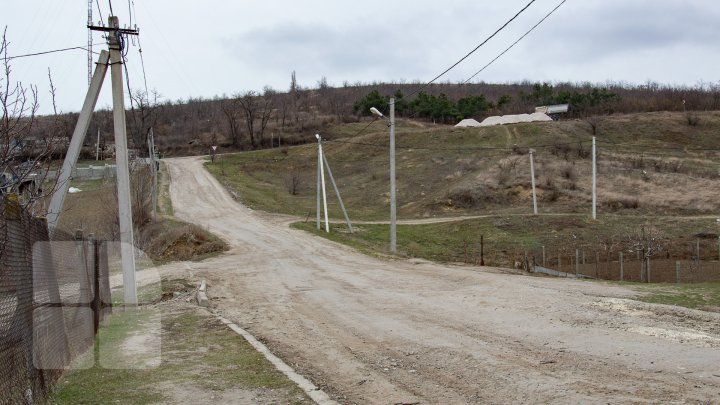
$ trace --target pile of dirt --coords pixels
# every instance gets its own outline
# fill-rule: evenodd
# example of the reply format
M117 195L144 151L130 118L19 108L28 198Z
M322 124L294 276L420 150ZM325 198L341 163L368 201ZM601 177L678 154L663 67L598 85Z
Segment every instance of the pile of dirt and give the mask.
M138 237L138 242L142 250L154 261L177 261L194 260L206 255L227 250L227 246L225 242L198 225L162 220L143 227L140 231Z

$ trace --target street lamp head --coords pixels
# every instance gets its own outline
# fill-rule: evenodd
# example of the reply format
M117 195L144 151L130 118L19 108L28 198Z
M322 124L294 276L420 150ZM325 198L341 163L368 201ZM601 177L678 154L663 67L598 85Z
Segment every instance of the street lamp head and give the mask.
M376 116L380 117L384 117L384 116L377 108L373 107L371 107L370 110L371 113Z
M320 136L321 135L317 134L315 136L317 140L320 140Z

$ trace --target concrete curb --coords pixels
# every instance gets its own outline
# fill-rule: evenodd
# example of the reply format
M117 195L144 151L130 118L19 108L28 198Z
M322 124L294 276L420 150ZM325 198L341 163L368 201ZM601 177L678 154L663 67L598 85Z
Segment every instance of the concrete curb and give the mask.
M199 287L196 295L196 299L199 306L207 308L209 307L209 302L206 291L207 288L205 279L204 281L203 279Z
M264 344L259 341L252 335L237 325L218 315L216 315L219 320L235 332L244 337L248 343L249 343L269 361L281 372L300 387L317 405L339 405L333 400L323 391L303 376L298 373L291 367L282 360L273 354Z

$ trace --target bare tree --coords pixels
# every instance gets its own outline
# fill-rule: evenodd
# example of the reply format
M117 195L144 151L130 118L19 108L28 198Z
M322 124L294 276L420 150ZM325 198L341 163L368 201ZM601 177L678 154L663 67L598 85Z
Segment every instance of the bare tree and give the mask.
M160 107L159 100L161 96L155 89L149 94L146 92L138 89L130 92L130 96L133 103L133 109L131 113L132 123L130 132L132 141L134 147L143 151L146 147L149 130L155 125L158 119L158 115L157 111Z
M601 121L601 118L596 114L592 114L584 117L583 120L589 124L591 128L591 131L593 136L597 134L597 129Z
M239 129L239 103L237 97L233 97L228 99L224 99L220 101L220 108L226 119L228 126L230 138L233 146L238 145L240 132Z
M642 225L641 229L629 234L627 238L631 251L639 252L641 260L641 282L649 282L649 268L648 264L652 256L662 251L663 249L658 231L653 228L646 229L646 227Z
M265 130L272 116L275 111L274 107L275 101L277 94L271 87L265 86L261 102L262 104L262 108L260 111L260 129L259 136L261 145L262 144L264 137Z
M253 91L247 91L237 98L238 103L243 114L244 114L246 127L249 135L252 149L256 148L255 129L255 121L260 111L260 107L257 102L257 94Z
M0 55L2 67L0 80L0 196L12 193L19 195L22 208L36 214L43 214L40 202L54 189L54 184L44 184L49 170L49 163L58 144L58 116L55 101L56 90L49 71L50 90L54 114L49 119L49 125L41 135L33 134L38 108L38 88L34 85L26 86L20 82L13 82L11 78L12 72L5 29L0 44Z

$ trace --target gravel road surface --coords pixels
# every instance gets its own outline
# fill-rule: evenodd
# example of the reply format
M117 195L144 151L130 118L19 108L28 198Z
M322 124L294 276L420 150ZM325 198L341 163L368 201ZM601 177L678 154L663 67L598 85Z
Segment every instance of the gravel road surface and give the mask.
M208 290L219 313L253 333L278 355L342 403L371 404L423 403L620 403L717 402L720 398L720 314L638 302L631 299L635 293L625 288L573 280L533 277L487 267L451 266L416 260L380 260L288 227L268 213L255 212L236 202L204 168L200 158L166 159L171 176L170 192L176 217L204 226L228 241L232 248L228 254L203 262L183 264L193 275L208 279Z

